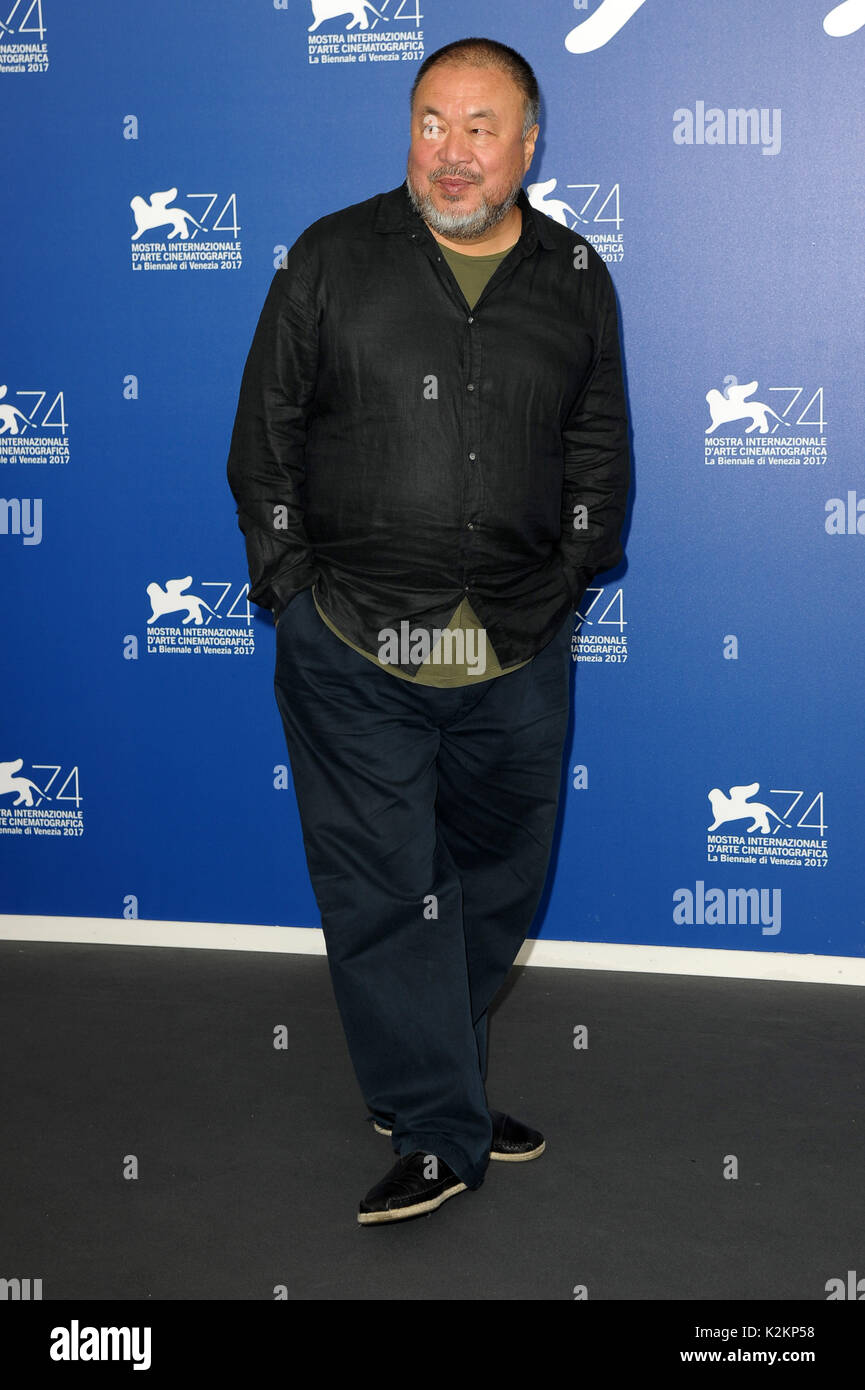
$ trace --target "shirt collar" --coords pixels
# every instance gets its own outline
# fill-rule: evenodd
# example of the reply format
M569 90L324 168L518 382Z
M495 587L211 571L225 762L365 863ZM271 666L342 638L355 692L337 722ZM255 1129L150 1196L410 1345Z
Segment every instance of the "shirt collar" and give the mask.
M381 195L373 229L381 233L405 231L412 233L422 230L431 236L426 224L415 210L408 193L407 185L404 181L399 187ZM523 187L520 187L516 202L523 215L521 235L517 244L525 254L530 254L539 243L547 251L556 248L549 230L549 217L532 206Z

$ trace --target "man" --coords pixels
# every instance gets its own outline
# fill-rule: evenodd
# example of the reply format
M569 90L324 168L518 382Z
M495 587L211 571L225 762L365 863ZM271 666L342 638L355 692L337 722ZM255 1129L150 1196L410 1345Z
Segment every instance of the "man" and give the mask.
M596 571L618 564L629 473L626 415L614 296L606 266L584 240L532 208L521 186L538 138L538 86L531 68L514 49L472 37L433 52L417 73L411 96L411 143L404 185L316 221L298 238L272 282L245 366L227 471L246 541L253 602L272 608L277 624L275 690L289 752L309 871L321 915L333 986L354 1067L376 1131L390 1135L397 1161L359 1204L358 1221L373 1225L430 1212L461 1191L480 1188L489 1160L532 1160L545 1148L541 1133L486 1104L487 1012L531 926L548 870L568 718L573 612Z

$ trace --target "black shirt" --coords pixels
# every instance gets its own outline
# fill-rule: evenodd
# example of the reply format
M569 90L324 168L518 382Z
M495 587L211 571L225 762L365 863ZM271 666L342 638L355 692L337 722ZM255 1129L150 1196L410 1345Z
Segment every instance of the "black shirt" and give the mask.
M382 628L445 628L463 596L468 597L504 667L530 658L549 642L598 570L617 565L629 479L626 407L612 282L605 264L584 239L532 208L521 188L522 233L470 310L433 234L414 210L404 185L319 219L300 235L273 278L244 368L228 462L228 476L246 543L252 601L279 613L299 591L315 583L317 597L340 631L364 650L376 651ZM419 666L408 663L398 668L413 676Z

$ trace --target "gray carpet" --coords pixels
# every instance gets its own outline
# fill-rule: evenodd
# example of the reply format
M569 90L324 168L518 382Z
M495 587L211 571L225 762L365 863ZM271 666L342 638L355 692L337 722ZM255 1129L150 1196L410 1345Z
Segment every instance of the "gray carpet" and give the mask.
M534 1163L491 1163L482 1188L458 1195L428 1217L390 1226L360 1227L356 1203L395 1161L389 1141L370 1129L343 1038L325 960L321 957L0 941L0 1037L6 1076L3 1134L3 1277L42 1278L44 1300L272 1300L279 1285L291 1300L572 1300L581 1285L591 1300L826 1300L826 1280L865 1269L862 1192L865 1157L862 1064L865 1029L861 989L606 972L514 968L490 1024L489 1102L544 1130L548 1151ZM588 1048L572 1046L577 1024L588 1027ZM738 1160L738 1179L722 1176L727 1155ZM277 1026L287 1028L287 1049L272 1047ZM129 1155L138 1161L138 1178L123 1178Z

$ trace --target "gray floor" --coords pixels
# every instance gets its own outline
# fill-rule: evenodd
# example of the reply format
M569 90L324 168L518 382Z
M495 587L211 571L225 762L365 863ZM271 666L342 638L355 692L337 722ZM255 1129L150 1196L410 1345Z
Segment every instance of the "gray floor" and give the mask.
M291 1300L573 1300L575 1286L585 1286L590 1300L826 1300L825 1281L865 1267L863 1236L865 1133L862 1074L865 1019L861 989L589 971L514 969L490 1023L489 1101L544 1130L548 1151L534 1163L491 1163L482 1188L459 1195L428 1217L387 1227L360 1227L356 1203L395 1161L388 1141L370 1129L345 1044L322 957L0 941L0 1045L4 1061L2 1277L41 1278L45 1300L271 1300L281 1284ZM588 1027L588 1048L572 1046L577 1024ZM288 1048L273 1049L274 1028L287 1028ZM138 1179L123 1178L127 1155L138 1159ZM723 1178L727 1155L738 1161L738 1179Z

